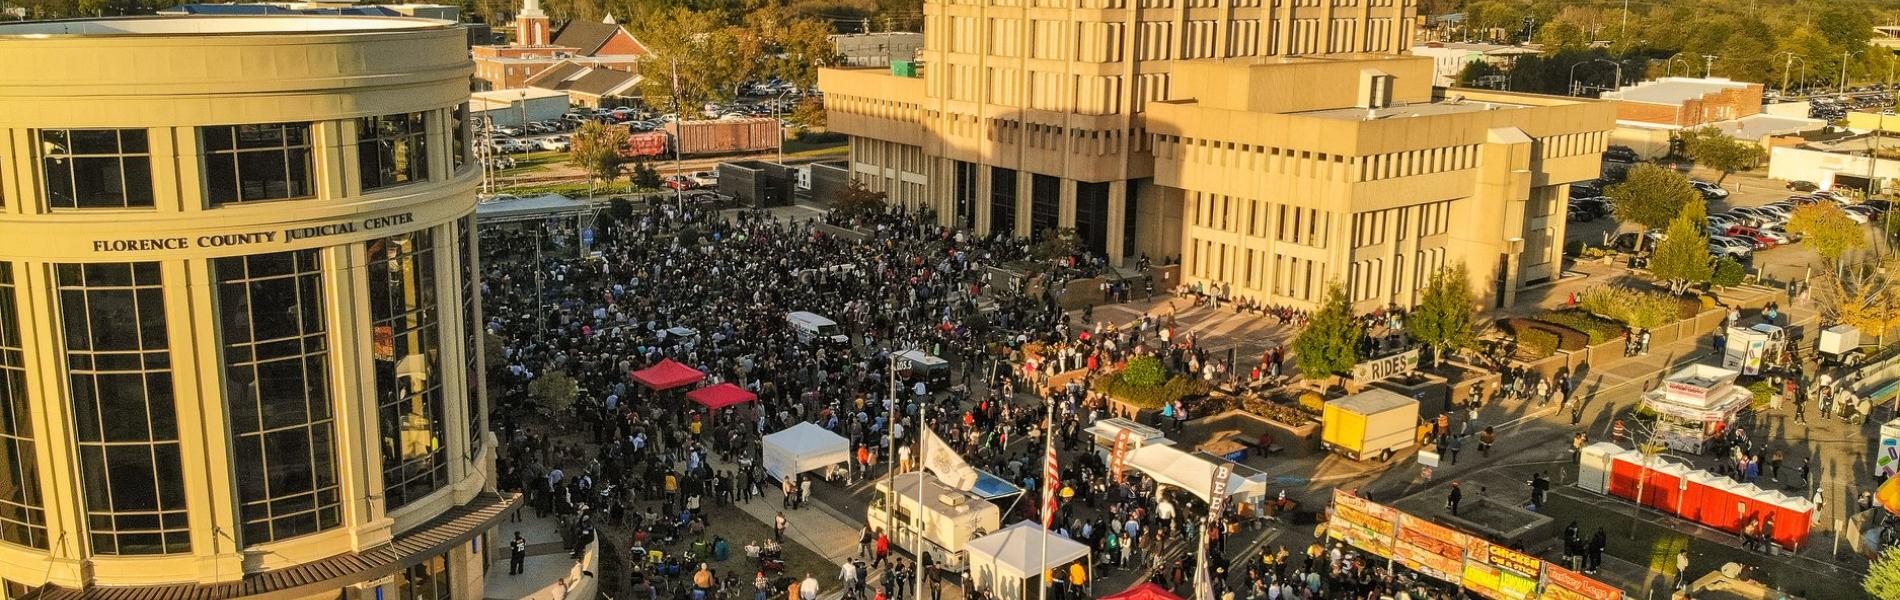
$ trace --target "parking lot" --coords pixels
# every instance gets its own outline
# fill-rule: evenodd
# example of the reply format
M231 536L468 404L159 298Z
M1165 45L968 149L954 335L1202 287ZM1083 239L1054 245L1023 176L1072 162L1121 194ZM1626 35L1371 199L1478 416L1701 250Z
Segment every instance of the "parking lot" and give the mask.
M1773 204L1804 193L1787 189L1786 182L1771 180L1756 173L1736 173L1723 178L1719 173L1705 169L1690 169L1687 173L1693 180L1711 182L1721 179L1720 187L1727 193L1726 197L1708 197L1708 211L1711 216L1723 215L1737 209L1750 209ZM1806 278L1822 263L1817 253L1803 243L1796 242L1768 248L1758 248L1737 257L1750 271L1765 279L1786 281ZM1609 246L1614 240L1614 233L1636 233L1637 226L1621 226L1612 215L1585 221L1573 221L1568 224L1566 240L1598 247ZM1866 227L1870 244L1860 253L1882 251L1887 248L1886 238L1873 223ZM1871 217L1870 222L1885 219L1884 213ZM1848 256L1849 261L1855 260L1858 256Z

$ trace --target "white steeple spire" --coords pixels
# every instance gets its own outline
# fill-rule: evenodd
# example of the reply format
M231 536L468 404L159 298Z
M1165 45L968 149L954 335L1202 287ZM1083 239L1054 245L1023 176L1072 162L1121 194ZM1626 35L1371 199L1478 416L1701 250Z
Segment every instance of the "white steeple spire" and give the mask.
M547 16L542 11L539 4L539 0L524 0L523 8L517 17L526 17L543 18Z

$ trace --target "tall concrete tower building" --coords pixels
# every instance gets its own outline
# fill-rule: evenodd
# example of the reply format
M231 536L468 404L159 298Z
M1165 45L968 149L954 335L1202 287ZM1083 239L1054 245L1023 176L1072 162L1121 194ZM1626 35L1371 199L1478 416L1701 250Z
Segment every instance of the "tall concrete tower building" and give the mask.
M873 70L825 70L820 76L833 130L851 134L852 174L901 203L934 206L946 222L982 231L1034 235L1053 227L1075 227L1087 248L1114 259L1144 251L1157 256L1176 252L1162 241L1163 216L1180 209L1165 207L1152 185L1153 163L1144 115L1149 103L1169 99L1175 62L1187 60L1401 51L1409 47L1416 0L925 0L923 68L911 78Z
M481 599L488 529L512 501L493 492L492 451L484 421L473 221L477 180L466 118L471 64L463 32L442 21L385 17L247 16L101 19L0 24L0 216L0 572L6 598L362 598Z

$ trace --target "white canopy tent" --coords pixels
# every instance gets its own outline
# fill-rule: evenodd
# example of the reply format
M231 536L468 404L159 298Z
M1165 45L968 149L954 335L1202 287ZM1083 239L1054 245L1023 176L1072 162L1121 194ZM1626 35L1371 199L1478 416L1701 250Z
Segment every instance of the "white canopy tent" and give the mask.
M975 577L976 589L989 589L997 600L1024 600L1038 595L1025 589L1027 584L1036 581L1040 574L1089 557L1090 551L1088 546L1044 529L1039 523L1025 520L1009 526L989 535L972 540L966 546L970 568L969 575ZM1091 568L1087 573L1091 585L1095 574ZM1058 577L1066 577L1066 568L1058 572Z
M1194 494L1204 501L1209 501L1210 487L1217 464L1213 459L1193 454L1165 445L1152 445L1142 447L1129 454L1125 464L1155 479L1160 483L1177 487ZM1243 501L1260 498L1266 494L1267 486L1265 480L1245 478L1237 469L1229 475L1227 496L1238 497Z
M850 460L850 445L847 439L811 422L802 422L797 425L763 437L763 466L771 476L781 480L802 473L834 465L846 463Z

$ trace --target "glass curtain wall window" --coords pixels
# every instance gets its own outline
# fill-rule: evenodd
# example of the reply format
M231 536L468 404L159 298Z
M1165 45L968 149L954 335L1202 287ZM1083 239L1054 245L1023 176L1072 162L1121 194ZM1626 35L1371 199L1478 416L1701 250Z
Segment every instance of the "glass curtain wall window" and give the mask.
M47 530L37 470L35 439L31 427L31 409L27 394L22 342L19 329L16 292L10 262L0 261L0 541L41 549L48 548Z
M204 154L204 173L208 198L213 206L234 203L309 197L314 195L310 123L217 126L200 128Z
M226 391L242 525L240 543L249 546L329 529L340 524L340 505L328 363L320 250L312 250L214 259L213 264L219 305Z
M362 189L366 191L425 180L428 178L428 168L426 112L409 113L357 118L359 166Z
M481 345L483 332L478 317L478 284L480 277L476 270L476 257L478 240L473 227L474 215L468 215L457 221L456 231L459 244L458 260L461 277L461 300L466 383L466 406L469 434L468 453L471 458L481 450L487 415L486 403L481 393L482 379L485 375Z
M367 241L367 275L371 314L374 373L379 411L386 508L393 510L440 488L447 480L446 463L443 459L444 415L433 232L429 229Z
M453 148L451 153L452 167L456 172L462 171L468 162L470 148L469 139L468 103L464 103L454 108L451 112L449 125L452 137Z
M143 129L58 129L38 131L39 144L42 150L43 190L49 207L59 209L88 208L148 208L154 205L147 131Z
M107 555L189 553L190 546L162 286L158 262L58 264L56 275L63 325L88 530L93 553Z

